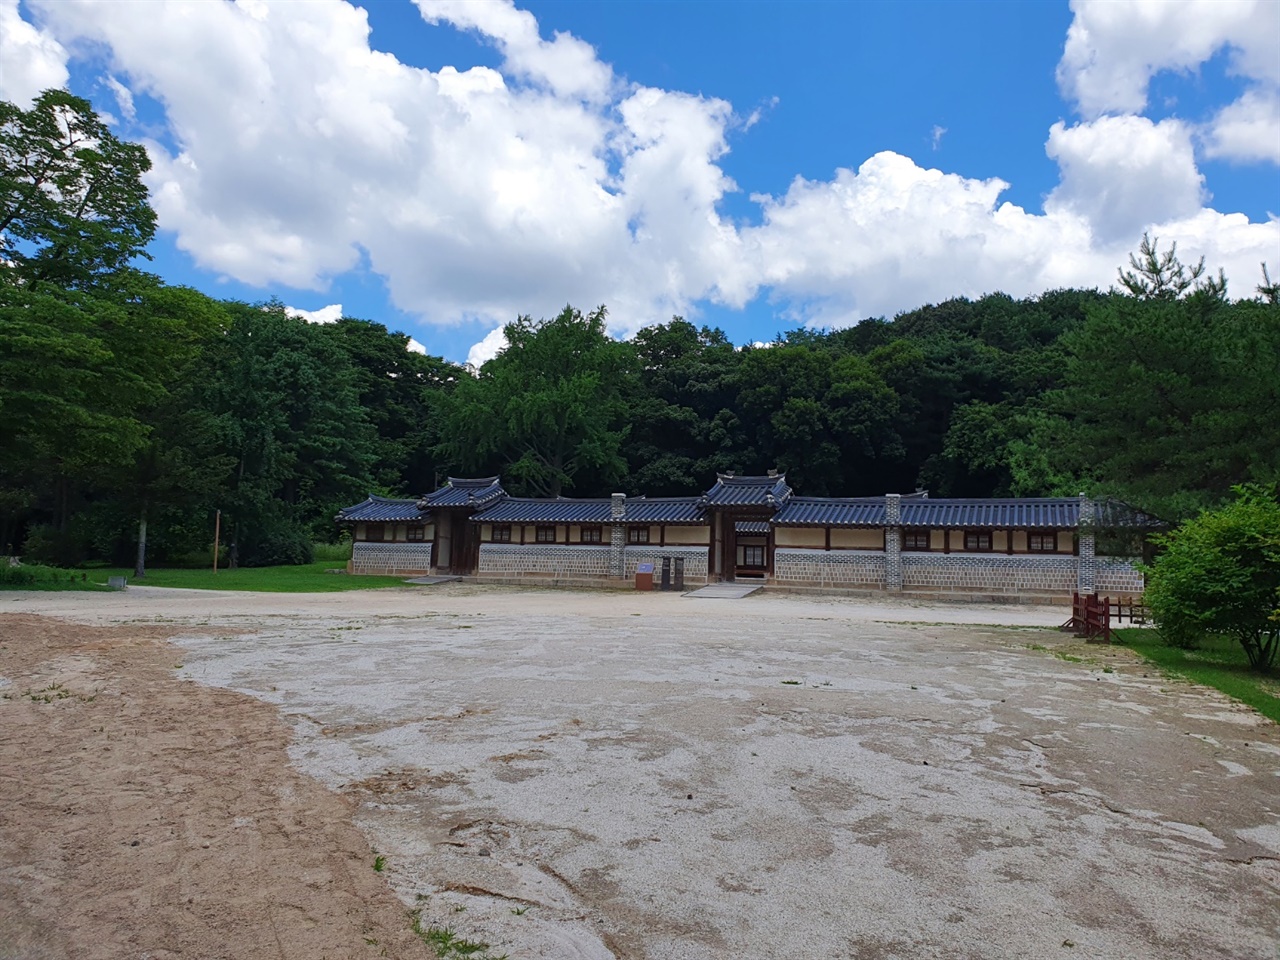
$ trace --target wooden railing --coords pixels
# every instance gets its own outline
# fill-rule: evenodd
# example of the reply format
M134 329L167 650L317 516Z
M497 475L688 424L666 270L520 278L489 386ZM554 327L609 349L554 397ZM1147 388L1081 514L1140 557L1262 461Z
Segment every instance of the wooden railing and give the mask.
M1140 599L1129 597L1121 598L1099 597L1097 593L1086 595L1073 593L1071 618L1061 626L1061 630L1069 630L1091 643L1111 643L1112 619L1118 623L1126 621L1137 624L1149 622L1149 615L1147 609Z

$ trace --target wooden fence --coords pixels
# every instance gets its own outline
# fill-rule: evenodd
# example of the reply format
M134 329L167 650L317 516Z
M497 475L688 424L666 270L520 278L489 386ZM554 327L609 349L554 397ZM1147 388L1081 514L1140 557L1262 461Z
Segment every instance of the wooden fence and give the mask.
M1073 593L1072 616L1060 629L1070 631L1092 643L1112 643L1112 622L1121 623L1144 624L1149 621L1149 612L1140 598L1125 597L1119 598L1099 597L1097 593L1086 595Z

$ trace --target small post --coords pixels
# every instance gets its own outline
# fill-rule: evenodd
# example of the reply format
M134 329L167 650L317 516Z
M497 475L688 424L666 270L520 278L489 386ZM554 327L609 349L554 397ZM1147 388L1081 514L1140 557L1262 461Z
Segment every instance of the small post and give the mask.
M213 573L218 573L218 562L220 531L220 518L221 512L220 509L216 511L215 524L215 540L213 552Z

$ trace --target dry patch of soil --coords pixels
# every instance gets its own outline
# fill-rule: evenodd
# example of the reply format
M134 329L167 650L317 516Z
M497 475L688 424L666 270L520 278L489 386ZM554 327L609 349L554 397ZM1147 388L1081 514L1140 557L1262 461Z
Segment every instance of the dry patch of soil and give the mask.
M411 932L405 910L373 867L374 853L352 821L352 804L292 769L286 751L290 733L272 706L239 693L180 680L173 673L183 653L165 641L169 630L151 626L90 627L31 615L0 616L0 884L0 960L72 958L274 958L304 960L352 958L426 958L432 954Z

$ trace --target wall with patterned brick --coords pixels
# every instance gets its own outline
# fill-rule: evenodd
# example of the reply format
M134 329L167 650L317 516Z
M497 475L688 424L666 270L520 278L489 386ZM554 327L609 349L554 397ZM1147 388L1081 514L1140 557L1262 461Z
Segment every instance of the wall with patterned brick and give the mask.
M576 545L481 543L477 571L477 575L506 579L529 577L541 579L566 579L570 580L603 579L608 576L610 547L606 545L598 546Z
M1077 583L1077 561L1075 557L1047 555L956 554L946 555L909 553L901 556L903 590L909 592L938 592L985 595L1055 594L1069 598Z
M354 542L350 572L357 574L381 574L388 575L411 574L425 574L430 572L432 556L432 543Z
M829 551L816 549L776 548L774 554L773 582L786 586L839 587L869 589L883 589L885 581L885 555L883 551L858 550Z
M1123 558L1099 557L1095 559L1095 588L1097 593L1106 596L1141 596L1145 589L1145 580L1143 575L1135 566L1136 561Z
M655 585L661 574L662 557L672 557L674 576L674 558L684 558L684 579L686 584L705 584L707 577L708 546L689 547L673 546L662 547L651 544L647 546L630 545L624 549L624 578L629 581L634 579L637 565L641 563L654 563Z

